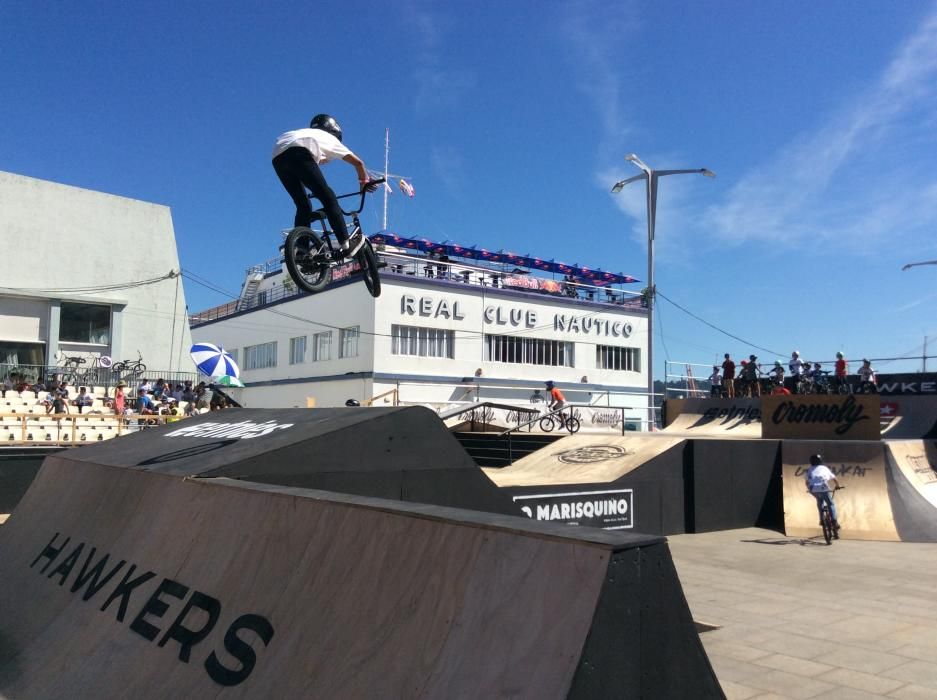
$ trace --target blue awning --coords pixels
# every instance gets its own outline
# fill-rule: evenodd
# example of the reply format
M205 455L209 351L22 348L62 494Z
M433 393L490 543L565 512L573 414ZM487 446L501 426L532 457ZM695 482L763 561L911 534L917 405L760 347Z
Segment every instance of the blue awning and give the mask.
M525 255L520 255L502 250L492 251L474 246L463 246L452 243L442 243L431 241L425 238L408 238L385 230L369 237L373 242L433 254L496 263L512 265L570 277L575 281L584 281L596 286L637 283L641 281L632 276L579 266Z

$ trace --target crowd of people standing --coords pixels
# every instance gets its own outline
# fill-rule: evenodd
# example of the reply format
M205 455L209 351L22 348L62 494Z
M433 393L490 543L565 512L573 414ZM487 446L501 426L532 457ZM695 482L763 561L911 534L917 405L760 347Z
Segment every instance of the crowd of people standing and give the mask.
M758 357L752 354L737 365L728 352L721 365L714 365L712 374L708 377L711 396L731 398L740 397L756 397L767 394L816 393L848 393L852 391L852 385L849 380L849 365L842 352L837 352L832 370L824 370L821 362L810 362L803 359L796 349L787 364L787 371L780 360L775 360L773 365L767 367L758 362ZM858 393L876 393L876 375L869 359L864 359L856 374L858 378L857 389Z

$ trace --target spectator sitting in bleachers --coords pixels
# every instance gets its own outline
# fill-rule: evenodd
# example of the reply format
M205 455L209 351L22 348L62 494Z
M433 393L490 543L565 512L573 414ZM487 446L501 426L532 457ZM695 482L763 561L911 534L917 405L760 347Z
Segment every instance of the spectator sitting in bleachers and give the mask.
M199 411L206 410L210 410L212 400L214 393L212 389L203 382L200 382L196 389L196 407Z
M168 387L164 379L162 378L158 378L156 383L153 387L152 392L153 397L156 402L160 401L167 391Z
M173 392L172 393L172 398L177 402L181 402L185 399L183 397L184 389L182 384L177 383Z
M195 402L197 397L195 392L193 389L191 380L186 380L183 390L182 400L186 402L193 403Z
M184 417L191 417L196 414L195 404L193 400L186 403L183 411Z
M93 405L94 397L88 393L86 387L82 386L79 390L79 394L77 396L72 402L73 405L79 408L79 412L86 407L90 408Z
M152 392L153 387L147 378L142 378L141 384L139 385L138 390L141 389L148 394Z
M55 397L55 392L47 392L44 397L40 400L39 404L45 408L46 415L52 412L52 408Z
M38 378L36 383L32 386L32 390L36 392L37 396L42 392L47 390L42 374Z
M69 391L67 383L64 379L59 384L55 391L56 394L62 397L67 401L69 398Z
M142 415L151 415L155 413L155 405L152 399L142 386L137 391L137 397L135 405L135 412Z
M14 379L14 390L18 392L22 392L30 389L30 385L28 380L26 376L22 374L13 375Z

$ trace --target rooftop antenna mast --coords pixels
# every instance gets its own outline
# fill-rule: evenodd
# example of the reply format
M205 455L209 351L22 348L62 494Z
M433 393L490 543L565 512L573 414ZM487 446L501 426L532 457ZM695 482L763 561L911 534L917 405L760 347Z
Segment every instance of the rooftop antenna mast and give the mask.
M389 173L389 128L385 128L385 163L384 174L385 184L383 188L384 192L383 201L383 230L387 231L387 220L388 198L389 190L387 184L387 180Z

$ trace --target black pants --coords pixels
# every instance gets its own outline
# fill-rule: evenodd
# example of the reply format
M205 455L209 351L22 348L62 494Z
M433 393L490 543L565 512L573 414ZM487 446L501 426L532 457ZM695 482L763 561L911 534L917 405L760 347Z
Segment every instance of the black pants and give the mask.
M333 231L340 242L347 240L348 236L345 220L335 195L309 151L301 147L291 147L273 159L273 166L277 175L296 206L296 213L293 226L309 226L313 218L311 205L306 193L306 187L321 202Z

